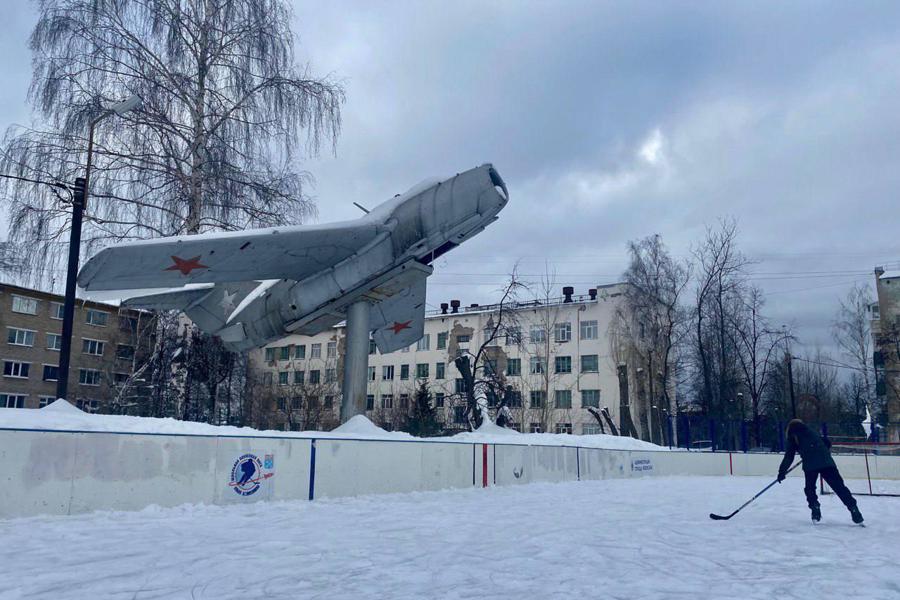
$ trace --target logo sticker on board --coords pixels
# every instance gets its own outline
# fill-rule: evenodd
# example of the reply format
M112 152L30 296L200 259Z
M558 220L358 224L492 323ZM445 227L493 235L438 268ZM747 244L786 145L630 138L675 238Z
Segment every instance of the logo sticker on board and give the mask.
M272 454L264 455L264 463L254 454L248 453L240 456L233 464L229 485L239 496L251 496L259 490L262 482L274 476L274 472L264 472L264 469L271 471L274 466L274 459Z

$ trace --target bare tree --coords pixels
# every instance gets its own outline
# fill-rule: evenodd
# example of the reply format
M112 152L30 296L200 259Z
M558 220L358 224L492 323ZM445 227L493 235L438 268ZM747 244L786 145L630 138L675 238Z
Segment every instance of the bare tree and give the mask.
M873 415L877 416L879 411L875 405L875 379L872 348L872 335L869 309L873 301L868 285L859 284L854 286L840 302L832 330L833 337L841 351L851 362L852 366L858 370L860 398ZM865 414L857 412L858 416L865 419Z
M725 416L727 401L735 394L736 374L736 351L729 334L731 323L730 315L741 305L738 299L741 295L745 280L744 271L749 262L737 248L737 223L732 220L722 220L717 228L708 227L704 241L694 251L698 272L694 311L696 366L700 376L699 397L701 410L708 415Z
M648 414L652 412L652 421L659 426L649 433L653 442L667 438L667 429L663 427L666 414L674 415L678 413L677 397L674 384L675 350L683 334L688 315L681 304L683 293L690 279L690 267L673 259L658 234L628 243L630 262L624 274L624 303L618 307L616 316L618 332L627 338L632 354L642 365L641 387L646 386L646 406L641 407L642 421L649 421Z
M306 174L297 170L296 158L304 152L315 155L323 141L336 141L344 90L329 78L317 78L295 64L290 10L285 0L41 0L38 21L31 37L34 70L29 98L37 114L38 128L12 127L6 133L0 163L0 172L20 178L0 180L6 194L11 242L29 242L32 254L31 273L35 280L57 265L66 245L60 239L68 229L69 209L45 186L25 180L72 181L82 170L88 125L107 105L135 93L143 98L143 108L116 119L105 119L97 126L90 201L83 240L88 250L112 241L300 222L315 210L303 193Z
M794 337L785 329L773 330L768 321L761 313L764 303L763 292L758 287L752 286L747 290L741 311L730 316L732 322L730 332L738 349L737 358L739 362L743 386L749 394L754 438L757 445L761 445L762 438L760 421L761 413L761 402L764 394L772 379L773 364L777 362L776 350Z

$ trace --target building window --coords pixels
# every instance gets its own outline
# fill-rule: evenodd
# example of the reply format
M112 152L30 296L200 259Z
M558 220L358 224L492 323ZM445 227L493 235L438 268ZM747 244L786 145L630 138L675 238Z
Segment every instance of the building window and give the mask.
M62 336L59 334L47 333L47 348L50 350L60 351L62 344Z
M58 381L58 374L59 370L58 366L50 365L43 365L43 381Z
M88 309L86 312L86 318L85 322L90 325L99 326L107 326L108 322L109 313L92 309Z
M301 410L302 408L302 398L298 397L293 397L291 400L290 405L292 410Z
M321 343L312 343L310 351L310 358L315 359L321 358Z
M29 375L30 363L15 361L8 361L4 361L4 376L14 378L28 378Z
M507 406L511 408L522 408L522 393L517 390L510 390L507 394Z
M435 393L435 408L443 408L445 404L445 394L441 392L437 392L439 393Z
M376 352L376 344L374 340L370 338L369 343L369 354L373 356Z
M100 386L101 373L99 370L91 369L83 369L79 369L79 382L81 385L92 386Z
M446 349L447 345L448 332L441 332L437 334L437 349Z
M10 327L8 330L8 343L12 345L28 346L30 347L34 345L35 332L31 330L19 329Z
M399 405L400 410L408 410L409 406L409 394L405 393L400 394Z
M540 423L536 423L532 422L530 425L529 429L530 433L542 433L542 428Z
M306 358L306 344L295 345L295 359L299 359L301 360Z
M603 433L601 430L599 425L595 424L584 424L582 427L582 435L597 435Z
M55 302L50 302L50 318L56 320L64 320L64 304Z
M530 357L529 361L530 363L530 374L543 374L545 371L545 363L543 357Z
M517 358L512 358L507 360L507 376L513 377L514 376L521 376L521 359Z
M389 381L394 379L394 365L386 365L382 367L382 380Z
M375 381L376 377L376 373L375 368L374 366L369 366L367 369L367 377L368 381Z
M555 359L555 373L560 374L571 373L571 356L556 356Z
M307 399L308 406L312 409L318 408L320 403L319 398L318 396L312 395L313 396L308 396Z
M137 334L138 326L138 318L123 315L119 314L119 329L125 332L129 332L132 334Z
M556 423L555 430L557 434L572 434L572 423Z
M294 372L294 385L303 385L305 380L305 371L299 370Z
M599 408L600 404L600 390L594 390L582 390L581 394L582 400L582 407L586 408L590 407Z
M454 406L454 424L463 424L467 423L466 414L466 408L463 406Z
M387 409L393 409L393 394L382 394L382 408Z
M422 338L417 342L417 351L425 351L430 350L430 334L424 334Z
M320 370L310 370L309 373L310 373L309 382L312 385L316 385L320 383Z
M275 348L269 347L270 348L265 348L265 361L268 362L274 362L275 360Z
M440 380L445 379L445 372L446 366L444 362L437 362L436 365L435 379Z
M495 375L497 371L497 367L496 360L492 359L485 359L483 369L484 367L484 374L487 376L491 376Z
M95 413L99 411L99 401L95 400L76 400L76 406L80 409L85 412L91 413Z
M289 384L289 371L280 371L278 374L278 385L285 386Z
M546 391L542 390L530 390L530 404L531 408L543 408L546 402Z
M117 359L122 360L133 360L135 355L135 350L134 346L130 345L122 344L118 344L116 354Z
M559 343L563 343L571 341L571 322L563 322L561 323L556 323L554 327L554 334L555 342Z
M333 409L334 403L334 396L332 395L326 395L325 397L324 404L324 408L329 409Z
M370 394L366 396L366 410L369 411L374 410L375 395Z
M327 368L325 371L325 383L334 383L336 380L336 369L332 368Z
M513 327L507 327L506 330L505 345L510 346L517 346L521 344L521 328L517 326Z
M24 408L24 404L26 396L24 395L4 394L0 394L0 407L11 408Z
M599 371L599 366L598 355L581 355L581 373L595 373Z
M497 341L496 339L499 335L495 326L488 326L483 329L483 337L485 345L489 346L496 345Z
M416 365L416 379L427 379L429 376L429 363L420 363Z
M40 396L39 399L39 408L43 408L51 404L55 401L55 397L51 396Z
M529 335L529 339L531 343L542 343L546 341L546 333L544 327L540 325L532 325L530 329Z
M466 393L465 392L465 383L463 379L458 377L455 381L455 393L460 394Z
M283 346L279 348L279 360L284 361L290 360L290 346Z
M276 405L278 410L282 411L286 411L287 403L286 398L282 397L278 397L276 401Z
M409 365L407 364L403 364L402 366L401 364L400 379L403 380L408 380L409 378Z
M571 390L555 390L554 395L554 406L558 409L572 409L572 394Z
M129 375L126 373L117 373L119 372L113 374L114 385L121 387L125 385L129 379Z
M337 341L328 341L326 349L326 358L336 358L337 354Z
M18 313L36 315L37 313L38 302L36 299L17 295L12 295L12 311Z
M470 341L470 335L463 334L461 335L457 335L457 343L460 344L469 343Z
M104 351L105 345L103 341L88 339L83 339L82 352L84 354L86 354L98 356L102 356Z
M517 422L512 422L509 424L509 428L514 430L517 431L521 432L521 423Z
M588 320L580 322L580 338L583 340L592 340L598 338L598 320Z

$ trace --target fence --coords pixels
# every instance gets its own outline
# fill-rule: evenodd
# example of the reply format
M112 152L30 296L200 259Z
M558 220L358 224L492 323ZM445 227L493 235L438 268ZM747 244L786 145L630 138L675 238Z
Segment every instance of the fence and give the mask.
M763 417L756 421L719 419L700 416L679 415L679 417L669 417L665 445L693 450L736 452L783 452L785 447L785 431L788 421ZM811 428L826 434L835 439L844 439L867 440L865 433L859 421L828 422L808 422ZM876 428L868 439L878 443L880 429Z
M9 429L0 429L0 464L4 465L0 499L0 518L53 514L72 514L100 510L137 510L151 505L172 506L188 503L228 504L266 500L301 500L359 495L501 485L667 475L774 475L780 458L777 454L750 454L603 449L580 447L576 435L569 446L543 446L508 443L499 444L429 440L346 439L289 437L185 435ZM881 457L874 467L873 478L900 479L900 457ZM845 477L865 477L864 456L837 457Z

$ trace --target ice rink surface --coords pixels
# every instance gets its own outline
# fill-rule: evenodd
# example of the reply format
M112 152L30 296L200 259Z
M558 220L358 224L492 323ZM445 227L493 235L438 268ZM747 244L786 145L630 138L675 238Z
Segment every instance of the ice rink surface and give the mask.
M708 512L727 514L772 480L734 477L651 478L461 490L303 502L263 503L227 507L205 506L0 521L0 598L117 599L183 598L190 599L306 598L389 599L455 598L668 599L781 599L842 598L883 600L900 597L900 498L859 498L867 528L853 525L846 510L833 495L822 498L823 523L811 525L802 491L802 479L792 478L771 490L728 522L711 522Z

